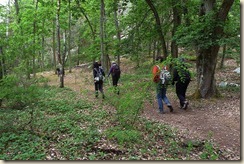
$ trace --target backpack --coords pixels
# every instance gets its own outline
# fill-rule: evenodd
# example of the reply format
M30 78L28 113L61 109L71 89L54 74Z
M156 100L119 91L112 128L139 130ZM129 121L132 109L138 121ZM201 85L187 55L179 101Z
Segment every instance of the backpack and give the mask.
M96 72L95 81L103 81L103 76L101 68L96 69L95 67L94 69Z
M181 78L179 80L184 83L186 81L190 81L191 80L191 76L189 70L183 70L182 73L182 75L178 77Z
M155 65L152 70L153 77L153 81L154 83L158 83L160 80L160 75L159 77L160 73L160 67L157 65Z
M163 69L159 69L161 68L157 65L156 64L159 74L154 75L153 81L156 83L158 83L161 79L161 83L164 85L166 85L170 84L171 79L171 75L169 71L168 71L166 66L163 67Z
M120 75L120 69L118 65L117 64L113 66L112 70L112 74L113 76L116 75Z
M166 67L164 67L160 72L160 76L159 76L161 80L163 85L169 85L171 80L171 75L169 71L168 71Z

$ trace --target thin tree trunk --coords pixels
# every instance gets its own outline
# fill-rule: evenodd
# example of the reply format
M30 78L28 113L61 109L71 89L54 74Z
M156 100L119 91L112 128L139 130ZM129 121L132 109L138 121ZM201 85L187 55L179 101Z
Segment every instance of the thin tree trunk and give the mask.
M64 86L64 65L61 55L62 57L61 52L61 39L60 34L61 36L60 31L60 14L61 4L61 0L58 0L57 3L57 33L58 49L58 57L59 63L61 66L60 84L60 88L63 88Z
M41 39L42 44L41 57L41 70L44 71L44 47L45 39L43 34L42 36L42 41ZM44 19L43 21L43 24L42 25L44 29ZM55 70L55 72L56 72L56 71Z
M53 18L53 24L52 31L53 29L52 36L52 44L53 58L53 69L55 73L56 74L57 74L56 69L57 66L56 61L56 45L55 47L56 41L55 36L57 35L55 34L56 28L56 20L57 19ZM54 0L52 0L52 3L54 3Z
M178 5L181 2L177 0L173 0L172 9L173 7L173 23L172 36L173 38L178 27L181 23L181 16L180 16L181 14L180 9ZM178 47L175 40L172 40L171 45L171 51L172 57L177 58L178 56Z
M0 56L1 56L0 60L1 58L0 63L0 70L1 68L0 75L0 80L3 78L5 70L4 67L4 63L5 65L4 60L3 49L1 45L0 47Z
M158 33L160 42L161 42L161 44L163 52L163 57L166 58L168 54L166 44L163 33L161 28L161 24L159 16L157 11L151 0L146 0L146 1L153 13L156 21L156 29Z
M115 25L117 33L116 32L118 41L117 48L117 54L116 52L117 58L117 63L120 67L120 53L121 47L120 43L121 45L121 40L120 31L118 18L117 11L118 6L117 8L117 6L118 4L116 0L114 3L114 15Z
M101 54L101 61L103 66L104 66L105 71L106 73L108 69L107 68L107 57L105 51L105 29L104 31L105 25L105 7L104 0L101 0L100 15L100 38L101 42L100 40Z
M34 36L33 41L33 45L34 47L32 53L32 64L33 70L32 72L34 77L36 77L36 62L35 64L36 56L36 47L35 49L36 45L36 16L34 17L33 28L33 38ZM38 0L33 0L33 4L37 7L35 7L35 16L38 8Z
M68 30L69 28L68 42L68 50L69 64L69 72L71 73L72 72L71 59L72 61L71 56L71 52L70 54L71 48L71 13L70 4L70 0L68 1L69 5L69 25Z

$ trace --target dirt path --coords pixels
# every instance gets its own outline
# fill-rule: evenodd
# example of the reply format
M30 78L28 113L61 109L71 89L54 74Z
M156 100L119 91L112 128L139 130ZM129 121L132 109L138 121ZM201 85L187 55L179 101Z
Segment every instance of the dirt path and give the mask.
M225 102L221 101L215 102L201 102L207 106L199 107L195 107L190 104L188 109L186 111L181 109L177 106L178 102L173 101L174 112L170 113L166 106L166 115L159 115L155 109L157 106L156 102L154 102L154 108L152 104L147 104L147 109L149 110L144 110L143 115L149 119L157 120L164 123L168 124L179 129L181 134L185 137L193 139L210 139L214 141L221 149L231 152L236 155L240 157L240 109L236 107L239 99L236 99L235 102ZM221 104L223 106L218 108L217 104ZM167 96L170 98L172 96Z
M152 105L148 101L145 105L145 108L142 114L146 118L168 124L173 127L177 128L182 136L186 138L193 139L210 139L214 141L221 149L227 151L232 152L233 156L232 159L237 160L241 159L240 158L240 95L229 95L222 99L191 101L188 110L183 110L178 107L178 101L174 92L168 92L168 97L171 101L174 108L174 112L170 113L165 106L166 114L162 115L158 114L157 109L157 103L155 99ZM76 68L70 73L66 73L65 80L65 86L71 88L80 94L82 98L93 103L95 99L94 96L94 88L92 80L92 75L90 69L86 68ZM57 86L59 85L59 81L58 77L51 72L45 72L41 74L50 80L48 84Z

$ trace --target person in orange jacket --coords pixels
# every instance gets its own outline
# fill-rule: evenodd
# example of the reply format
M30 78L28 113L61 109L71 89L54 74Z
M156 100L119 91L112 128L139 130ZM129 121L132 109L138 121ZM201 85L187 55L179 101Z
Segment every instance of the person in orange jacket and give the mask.
M160 56L156 58L156 64L153 66L152 71L153 77L153 81L156 85L156 95L158 104L159 112L160 114L164 114L165 113L163 107L163 102L165 103L170 110L170 112L173 112L173 108L169 100L166 95L167 87L166 85L162 84L162 79L160 79L160 73L161 69L159 65L163 60Z

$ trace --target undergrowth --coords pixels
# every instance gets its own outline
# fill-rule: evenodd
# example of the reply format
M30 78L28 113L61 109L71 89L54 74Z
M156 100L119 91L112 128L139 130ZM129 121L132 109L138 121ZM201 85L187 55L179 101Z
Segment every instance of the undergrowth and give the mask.
M149 91L154 89L151 84L149 71L140 69L139 74L133 75L123 75L121 79L123 84L120 88L121 94L117 96L112 87L108 89L105 104L113 105L116 109L115 115L101 106L97 107L81 99L79 95L70 89L66 88L58 88L45 85L33 85L30 94L25 95L28 100L32 100L30 96L35 95L34 101L25 101L24 105L21 109L17 109L5 102L0 109L0 159L5 160L183 160L219 159L222 157L217 153L217 149L209 142L202 144L192 145L191 142L184 144L177 136L177 131L169 126L156 122L150 121L140 117L143 107L144 101L152 99ZM18 99L13 100L14 105L15 103ZM24 92L22 89L17 92ZM14 91L10 93L14 95ZM4 97L10 99L12 97Z

